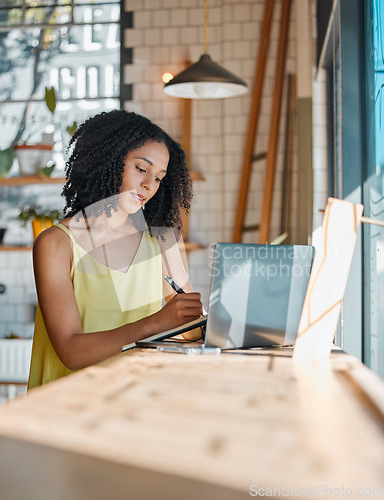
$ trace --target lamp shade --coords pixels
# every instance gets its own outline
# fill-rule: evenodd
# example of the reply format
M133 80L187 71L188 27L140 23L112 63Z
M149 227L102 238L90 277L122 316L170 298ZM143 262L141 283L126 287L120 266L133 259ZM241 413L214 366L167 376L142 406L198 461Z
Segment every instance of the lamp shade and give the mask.
M164 92L169 95L176 97L195 99L214 99L231 97L240 95L248 91L247 84L242 80L213 61L208 54L203 54L198 61L190 66L164 85Z

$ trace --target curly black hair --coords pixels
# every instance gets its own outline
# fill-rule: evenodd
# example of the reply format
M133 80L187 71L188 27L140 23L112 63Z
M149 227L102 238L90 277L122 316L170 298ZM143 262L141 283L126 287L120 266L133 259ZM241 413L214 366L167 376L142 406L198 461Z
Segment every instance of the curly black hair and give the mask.
M111 210L116 208L116 196L120 191L125 158L129 152L139 148L152 141L166 144L169 152L169 161L166 175L162 181L157 192L145 205L145 220L149 227L181 227L181 209L188 213L192 196L192 185L188 170L184 150L171 137L158 126L145 117L136 113L122 110L114 110L95 115L82 123L69 142L68 149L70 156L66 163L65 172L67 181L62 193L66 201L64 211L66 216L74 216L97 202L104 200L106 202L96 204L98 212L92 214L96 216L103 212L110 216Z

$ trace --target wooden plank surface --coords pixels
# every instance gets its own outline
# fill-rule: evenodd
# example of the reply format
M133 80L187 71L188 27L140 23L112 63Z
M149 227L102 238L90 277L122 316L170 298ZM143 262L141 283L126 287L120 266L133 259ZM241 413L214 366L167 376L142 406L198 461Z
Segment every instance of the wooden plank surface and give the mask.
M357 496L358 488L380 488L384 495L384 428L383 409L378 402L384 400L384 384L355 359L343 353L332 354L329 362L315 368L304 367L293 363L291 349L267 352L192 356L136 350L37 389L0 409L0 483L5 494L1 499L15 498L42 499L43 488L52 492L66 480L65 498L84 499L84 490L104 492L109 488L112 498L124 498L123 492L140 491L140 498L152 498L159 484L166 494L159 498L211 498L249 498L251 488L290 488L302 492L309 487L315 488L318 496L329 496L329 489L347 488ZM149 488L150 478L157 478ZM23 475L23 482L15 480Z

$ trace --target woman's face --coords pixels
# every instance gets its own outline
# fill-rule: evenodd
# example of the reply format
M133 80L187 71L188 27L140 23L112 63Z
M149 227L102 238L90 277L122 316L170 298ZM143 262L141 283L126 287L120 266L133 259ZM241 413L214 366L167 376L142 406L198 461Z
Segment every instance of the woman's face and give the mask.
M169 160L169 154L167 146L163 143L153 142L148 142L143 146L128 153L124 163L125 166L123 176L123 180L120 191L118 206L128 213L135 213L147 203L156 193L162 180L166 174Z

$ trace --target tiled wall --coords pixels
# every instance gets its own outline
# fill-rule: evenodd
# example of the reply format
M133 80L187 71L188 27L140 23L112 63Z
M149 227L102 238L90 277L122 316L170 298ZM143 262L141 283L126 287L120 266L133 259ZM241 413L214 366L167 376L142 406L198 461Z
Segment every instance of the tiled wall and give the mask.
M251 91L235 99L192 101L192 128L191 167L202 174L206 180L194 184L195 196L190 219L190 239L204 245L208 249L192 252L189 259L191 280L195 288L203 293L203 301L207 304L210 279L209 273L210 243L220 241L231 241L232 235L251 98L265 0L208 0L208 52L214 60L246 81ZM197 61L203 52L203 2L199 0L138 1L126 0L125 8L133 11L133 28L125 31L125 45L133 48L133 64L125 67L125 83L133 83L133 102L126 102L126 109L136 110L149 117L167 130L177 140L181 141L182 117L182 101L163 94L162 74L166 72L176 74L184 68L185 61ZM278 41L281 1L276 1L262 106L255 152L265 152L267 147L277 45ZM285 85L277 160L271 238L276 237L279 233L281 197L281 177L283 165L285 117ZM254 167L250 188L247 223L256 225L260 220L265 162L257 162ZM287 56L286 73L295 72L295 13L292 7ZM293 212L291 237L295 238L297 227L297 213ZM245 242L257 242L257 233L246 233ZM297 187L296 156L294 166L294 186Z
M16 252L0 252L0 283L6 284L6 292L0 295L0 338L5 336L11 333L22 336L31 337L33 333L34 316L35 312L36 298L32 266L32 255L30 251L20 251Z
M249 93L241 97L215 101L193 101L192 106L192 134L191 167L203 174L205 181L194 184L195 195L190 221L190 239L204 245L208 249L191 252L189 259L191 280L195 289L202 292L203 300L207 307L210 278L209 271L210 249L211 242L231 240L251 98L251 93L265 0L208 0L208 52L214 60L245 80L250 88ZM126 109L138 111L155 121L176 139L181 141L182 117L182 101L163 94L161 76L166 71L176 74L183 69L185 60L197 61L203 51L203 1L197 0L126 0L125 9L133 12L133 28L124 31L125 47L133 47L133 64L124 67L124 82L133 84L133 102L125 102ZM0 336L12 331L30 335L32 331L31 305L34 301L34 290L30 252L0 253L0 282L7 285L8 293L0 296ZM260 120L255 152L266 152L271 107L281 2L276 3ZM285 84L277 159L271 238L279 234L281 195L281 179L283 166L286 93ZM260 220L265 162L255 163L251 182L247 223L256 224ZM295 72L295 11L292 7L287 56L286 73ZM292 242L297 232L297 205L292 206ZM295 149L294 166L294 199L297 192L297 163ZM244 240L248 242L257 242L257 233L248 233ZM319 170L323 171L323 162L319 160Z
M36 303L36 295L33 274L31 250L14 252L0 251L0 283L6 285L6 292L0 295L0 338L12 333L18 335L29 337L33 335L34 318ZM19 207L31 203L62 210L65 202L60 196L62 185L52 185L29 185L18 187L0 187L0 223L8 228L3 242L7 245L31 245L33 241L32 229L30 223L24 228L18 219Z

